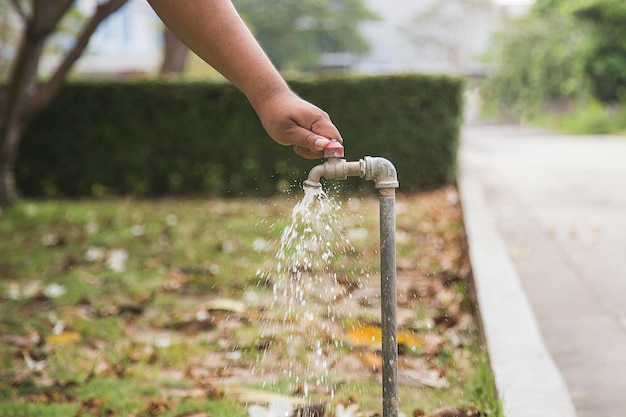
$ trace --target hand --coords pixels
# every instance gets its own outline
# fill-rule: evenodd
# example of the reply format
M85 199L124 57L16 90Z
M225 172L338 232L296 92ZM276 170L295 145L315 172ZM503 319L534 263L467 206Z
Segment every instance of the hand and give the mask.
M323 150L333 138L342 143L343 141L339 132L332 122L328 114L314 105L302 99L292 92L288 90L277 93L257 105L257 112L266 131L277 143L293 147L295 153L307 159L323 158Z

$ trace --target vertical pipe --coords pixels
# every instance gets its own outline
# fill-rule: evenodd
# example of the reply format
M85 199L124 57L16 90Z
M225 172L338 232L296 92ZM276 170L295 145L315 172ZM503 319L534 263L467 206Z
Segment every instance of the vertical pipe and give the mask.
M383 406L383 417L398 417L398 393L397 370L398 355L396 317L396 272L395 217L395 188L379 189L380 193L379 201L380 205L380 241L381 275L381 311L382 333L382 355L383 359L382 370Z

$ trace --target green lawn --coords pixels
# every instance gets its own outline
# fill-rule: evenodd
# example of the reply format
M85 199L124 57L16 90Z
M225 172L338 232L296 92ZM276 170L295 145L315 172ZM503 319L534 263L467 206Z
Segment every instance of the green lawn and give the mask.
M294 401L303 398L303 385L297 383L312 376L312 356L328 358L328 376L308 393L312 401L324 403L329 415L339 403L356 402L367 416L380 409L379 353L375 345L344 343L342 333L365 323L376 323L378 307L375 294L378 272L378 211L376 197L342 199L337 221L346 239L329 269L335 283L333 300L343 300L331 309L322 292L315 294L316 321L306 325L282 313L273 294L280 234L291 221L291 212L301 195L287 197L222 200L170 199L151 201L127 199L71 201L23 201L0 217L0 416L247 416L249 405L277 395ZM456 189L447 187L427 193L397 197L397 226L399 326L411 339L400 350L400 409L409 416L420 409L427 413L442 407L474 407L493 416L501 415L494 395L493 384L466 289L469 272ZM326 329L316 347L309 341L315 329ZM296 380L284 370L311 374Z

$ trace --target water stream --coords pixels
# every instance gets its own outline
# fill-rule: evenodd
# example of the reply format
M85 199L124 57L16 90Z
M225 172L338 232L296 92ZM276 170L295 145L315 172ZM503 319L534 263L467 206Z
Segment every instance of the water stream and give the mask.
M305 398L315 394L334 396L334 389L331 384L333 366L338 359L342 345L342 328L337 319L339 315L337 309L341 307L346 290L338 281L338 275L341 271L341 257L354 251L343 231L340 220L343 214L341 205L323 190L305 187L304 197L294 208L291 217L291 223L283 230L273 270L268 274L273 286L273 299L268 308L269 318L263 328L263 337L274 337L274 349L280 353L270 360L276 360L274 372L278 381L272 381L291 395L296 394Z

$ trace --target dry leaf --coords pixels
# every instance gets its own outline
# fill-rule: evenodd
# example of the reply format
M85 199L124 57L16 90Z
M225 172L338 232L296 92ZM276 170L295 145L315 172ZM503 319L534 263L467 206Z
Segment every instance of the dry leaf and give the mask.
M242 301L223 298L212 300L206 303L204 307L209 311L222 311L231 312L239 314L244 314L246 310L246 305Z
M427 417L479 417L484 414L472 407L466 409L464 408L450 407L446 407L437 410L433 413L426 416Z
M301 405L305 404L305 400L302 398L292 396L288 396L266 391L234 387L228 390L228 393L238 398L243 403L255 403L266 404L274 402L281 403L279 402L286 403L293 405Z
M344 333L344 342L352 347L360 347L369 348L375 350L380 350L382 345L382 331L380 326L368 324L369 325L358 326L354 327ZM417 348L425 346L424 339L420 336L409 330L399 330L397 334L397 342L399 345L403 345L409 348Z
M81 340L81 337L79 333L75 331L64 331L58 334L53 334L46 337L46 344L54 346L67 346L77 342Z
M364 365L372 370L376 372L380 371L382 368L382 358L373 352L368 351L364 351L359 354L359 358Z
M446 388L450 386L446 379L441 376L438 371L432 370L422 371L411 369L398 369L398 380L399 384L414 386L427 386L435 388Z
M172 408L172 403L162 400L157 400L151 399L141 412L139 412L138 417L154 417L158 416Z

